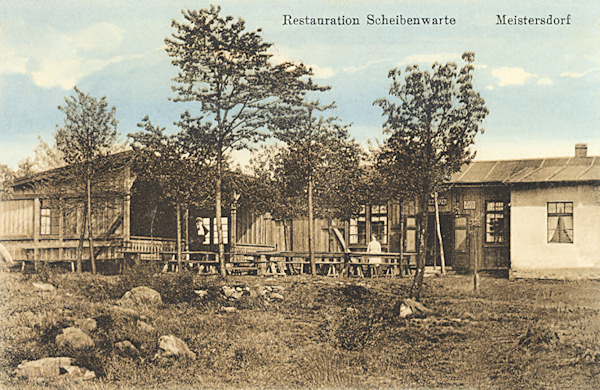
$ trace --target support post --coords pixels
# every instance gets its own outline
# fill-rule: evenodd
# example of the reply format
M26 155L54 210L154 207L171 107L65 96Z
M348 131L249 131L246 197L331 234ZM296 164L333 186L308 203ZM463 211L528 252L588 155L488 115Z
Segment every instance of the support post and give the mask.
M437 234L439 241L440 250L441 266L441 271L442 275L446 275L445 264L445 257L444 252L443 241L441 231L438 202L438 194L436 191L434 195L435 200L435 204L436 226ZM435 263L435 258L434 260L434 265Z

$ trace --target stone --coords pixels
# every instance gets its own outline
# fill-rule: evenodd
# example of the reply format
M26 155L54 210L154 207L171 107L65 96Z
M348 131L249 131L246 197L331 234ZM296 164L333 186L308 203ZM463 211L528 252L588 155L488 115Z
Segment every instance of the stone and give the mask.
M55 291L56 289L56 287L51 284L46 283L42 283L35 282L33 285L34 289L38 291L49 292Z
M223 295L228 298L232 296L231 295L235 293L236 291L235 289L228 286L223 286L222 289Z
M221 307L221 311L222 311L226 313L234 313L238 311L239 310L235 307Z
M76 349L93 348L95 344L91 337L82 330L78 328L74 327L63 328L61 335L60 333L56 338L56 342L57 346L62 347L70 347Z
M154 305L162 303L162 299L160 293L148 287L144 286L140 286L132 289L124 294L120 301L121 305Z
M125 356L134 357L139 357L139 352L137 348L129 341L128 340L124 340L115 344L115 347L120 354Z
M413 313L411 307L401 303L399 313L400 318L405 318L412 315Z
M119 306L114 305L109 308L110 312L114 315L126 317L132 317L136 318L140 316L138 312L132 309L128 308L124 308Z
M96 320L91 318L87 318L81 322L79 326L84 332L89 333L95 331L97 328L97 324Z
M137 327L141 330L148 333L154 332L157 329L151 325L143 321L139 320L137 322Z
M419 302L415 300L408 298L403 300L403 304L411 308L413 314L418 315L425 316L428 314L432 313L432 309L429 309Z
M236 300L241 298L243 296L244 292L242 291L236 291L230 295L229 298L232 299Z
M159 358L164 357L170 358L171 357L182 357L192 359L196 359L196 354L190 350L184 341L177 337L173 335L166 335L159 338L159 350L155 357Z
M68 357L50 357L32 361L25 361L18 365L16 372L16 375L21 378L35 379L38 378L48 378L69 377L73 379L82 379L87 380L95 378L95 373L84 368L71 365L72 359Z
M282 295L278 293L271 293L270 297L273 299L284 300L284 299L283 295Z
M205 298L208 294L208 291L206 290L194 290L194 293L198 295L201 299Z

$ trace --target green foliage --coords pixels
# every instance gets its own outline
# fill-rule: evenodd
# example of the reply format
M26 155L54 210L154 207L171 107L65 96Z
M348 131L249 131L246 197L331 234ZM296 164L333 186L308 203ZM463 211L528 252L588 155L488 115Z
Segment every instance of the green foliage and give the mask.
M472 83L474 67L474 54L468 51L462 55L466 65L459 69L455 63L440 64L435 62L431 71L422 70L416 65L408 66L403 81L400 77L401 71L397 69L390 70L389 76L392 80L390 94L397 102L386 99L379 99L374 103L382 108L385 119L384 132L389 135L380 151L378 167L385 173L390 185L398 190L407 191L412 195L435 191L446 180L474 157L474 153L470 148L477 133L484 130L479 126L489 112L482 97L475 91Z
M211 6L210 9L190 10L182 12L185 22L171 21L176 32L165 40L166 50L173 63L179 70L173 89L177 95L173 101L198 103L196 114L186 110L177 124L183 133L189 136L190 142L204 145L213 152L215 171L214 184L216 229L218 233L219 254L221 273L225 276L224 249L221 223L223 182L228 154L233 150L251 149L254 143L264 140L268 137L267 126L283 103L295 100L304 93L307 84L300 79L311 72L303 66L287 63L272 65L268 59L272 56L268 52L271 44L263 42L260 31L247 31L243 19L234 20L232 16L220 17L220 7Z
M117 134L116 130L117 124L115 107L109 108L106 98L97 99L74 87L76 95L64 100L66 104L58 107L65 115L64 126L57 128L55 138L57 148L61 153L66 164L72 165L77 164L92 164L95 159L110 152L116 140Z
M399 194L417 199L419 238L417 266L411 297L419 298L422 284L425 261L425 239L428 233L426 215L429 196L441 189L453 173L457 172L475 156L471 149L476 135L483 131L481 124L489 112L483 99L473 86L474 52L465 52L461 58L467 63L459 69L455 63L441 64L437 62L433 64L431 71L421 70L418 65L407 66L403 80L399 69L390 70L388 76L392 81L389 92L391 99L378 99L374 103L382 108L385 121L383 125L384 131L388 136L377 155L377 167L389 188Z

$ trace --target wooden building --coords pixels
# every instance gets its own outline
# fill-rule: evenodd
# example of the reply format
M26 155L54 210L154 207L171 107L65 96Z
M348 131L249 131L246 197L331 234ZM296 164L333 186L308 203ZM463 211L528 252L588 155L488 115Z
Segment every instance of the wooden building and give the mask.
M443 212L442 225L446 224L446 241L453 243L448 249L454 260L454 268L458 270L471 270L475 265L480 269L494 270L503 269L510 270L512 276L535 277L572 278L600 276L600 230L596 222L600 219L600 157L587 157L587 145L577 143L574 157L491 161L475 161L452 176L447 194L449 206Z

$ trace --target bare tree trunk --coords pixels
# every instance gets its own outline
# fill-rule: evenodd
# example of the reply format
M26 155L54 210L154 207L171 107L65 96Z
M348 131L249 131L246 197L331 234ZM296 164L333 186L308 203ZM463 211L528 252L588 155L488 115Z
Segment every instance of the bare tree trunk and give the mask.
M177 225L176 229L177 235L177 272L179 272L181 268L182 262L181 237L182 239L181 228L181 206L179 201L177 201L176 208L176 215Z
M222 226L222 220L221 222L222 214L222 153L220 147L217 158L217 174L215 186L216 187L215 200L215 206L216 224L218 243L218 251L220 274L224 277L226 276L225 259L225 253L223 241Z
M88 175L86 180L87 194L87 222L88 230L89 250L92 272L94 275L97 272L95 259L94 252L93 238L92 223L92 211L91 188L91 182L90 173L88 170Z
M85 234L87 226L87 202L84 207L82 218L82 223L80 227L80 234L77 253L77 272L82 274L82 267L83 247L83 243L85 239Z
M419 209L417 217L417 221L419 233L419 241L417 257L417 270L414 277L410 292L410 298L418 300L420 299L424 275L426 259L427 225L428 201L429 194L426 190L420 195L418 207Z
M314 227L313 204L313 188L314 184L312 174L311 174L309 178L308 189L308 240L309 260L311 269L311 273L313 276L316 275L316 265L314 253L314 242L313 238L314 232Z
M439 242L440 250L441 270L441 274L444 275L446 274L445 263L445 256L443 244L443 240L441 230L438 202L438 194L439 193L435 192L435 206L436 226L436 230Z

